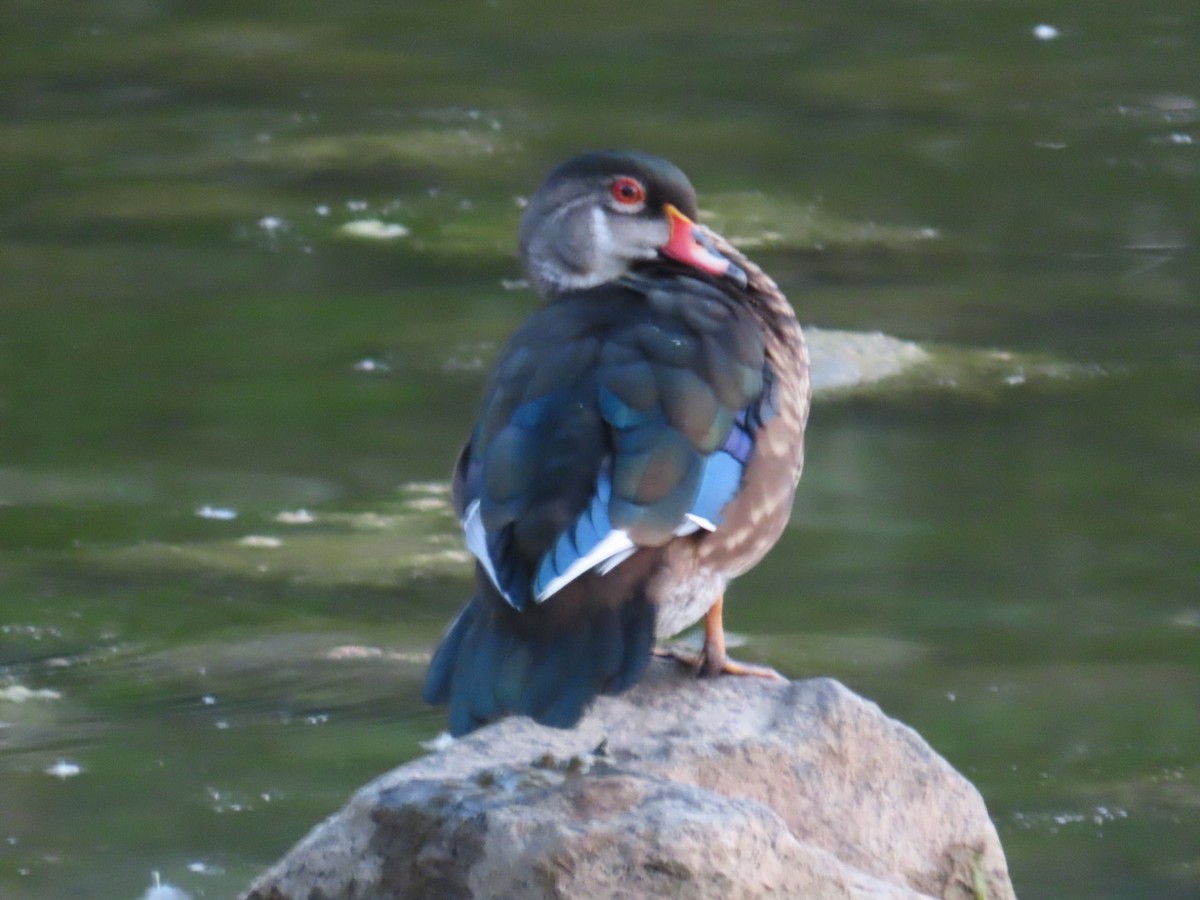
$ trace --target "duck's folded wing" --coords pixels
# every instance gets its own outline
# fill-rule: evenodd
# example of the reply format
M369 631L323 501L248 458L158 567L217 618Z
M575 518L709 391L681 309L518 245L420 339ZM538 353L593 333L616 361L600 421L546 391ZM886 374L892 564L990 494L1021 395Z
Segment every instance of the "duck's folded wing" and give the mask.
M587 571L607 572L642 547L660 547L675 537L721 525L721 511L739 491L759 426L770 413L770 378L755 322L709 284L680 277L666 283L609 285L550 305L531 318L507 347L488 388L484 412L458 470L456 496L468 546L507 601L519 609L530 599L544 601Z

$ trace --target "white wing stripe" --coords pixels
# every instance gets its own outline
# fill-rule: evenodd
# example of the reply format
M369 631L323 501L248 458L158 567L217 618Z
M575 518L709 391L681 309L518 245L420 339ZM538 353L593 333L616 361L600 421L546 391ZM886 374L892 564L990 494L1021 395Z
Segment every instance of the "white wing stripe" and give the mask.
M503 587L500 583L492 561L488 552L486 534L480 515L480 502L477 498L467 508L462 523L467 548L482 564L490 579L503 596L508 599Z
M613 530L608 533L590 552L572 562L564 572L549 581L535 597L536 602L541 602L590 569L601 565L619 554L627 554L612 564L610 569L633 552L637 548L624 530Z

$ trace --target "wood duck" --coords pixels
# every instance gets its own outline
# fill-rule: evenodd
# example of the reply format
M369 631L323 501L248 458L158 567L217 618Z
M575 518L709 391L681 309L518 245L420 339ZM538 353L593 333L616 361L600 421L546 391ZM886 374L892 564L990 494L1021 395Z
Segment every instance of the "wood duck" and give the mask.
M572 727L596 695L621 693L640 679L656 642L705 618L704 647L694 662L700 674L775 674L727 659L721 620L727 582L756 564L777 541L786 525L801 469L810 393L808 354L796 315L774 282L719 235L696 223L696 193L684 173L666 160L635 152L592 152L570 159L551 171L525 210L518 236L527 279L546 302L518 329L501 352L487 383L477 423L455 466L452 498L475 564L475 596L455 620L433 656L423 694L429 703L450 705L450 732L461 735L506 714L524 714L548 726Z

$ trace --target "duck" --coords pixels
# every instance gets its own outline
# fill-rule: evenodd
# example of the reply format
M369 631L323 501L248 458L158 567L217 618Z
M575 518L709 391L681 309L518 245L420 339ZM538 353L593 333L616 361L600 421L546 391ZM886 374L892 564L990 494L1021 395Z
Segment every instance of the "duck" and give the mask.
M726 586L760 561L784 533L804 461L804 438L811 397L808 354L798 317L777 284L725 238L698 222L696 190L681 169L665 159L637 151L590 151L553 167L524 209L517 237L527 282L543 301L503 346L486 382L476 422L453 468L452 499L474 567L474 595L451 624L432 657L422 693L428 704L449 706L449 732L458 737L507 715L524 715L546 726L572 728L597 696L619 694L639 682L660 641L704 621L704 641L699 653L685 659L701 677L729 674L779 677L773 670L738 662L727 655L723 619Z

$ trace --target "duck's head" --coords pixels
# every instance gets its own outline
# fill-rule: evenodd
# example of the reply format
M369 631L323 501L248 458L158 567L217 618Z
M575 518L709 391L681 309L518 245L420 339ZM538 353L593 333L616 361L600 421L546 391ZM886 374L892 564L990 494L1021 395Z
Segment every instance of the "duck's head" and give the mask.
M589 152L568 160L551 171L525 210L520 227L520 249L525 270L536 292L547 298L567 291L593 287L617 279L639 263L665 256L710 275L727 278L744 287L747 275L715 249L695 224L696 192L683 172L665 159L630 151Z

